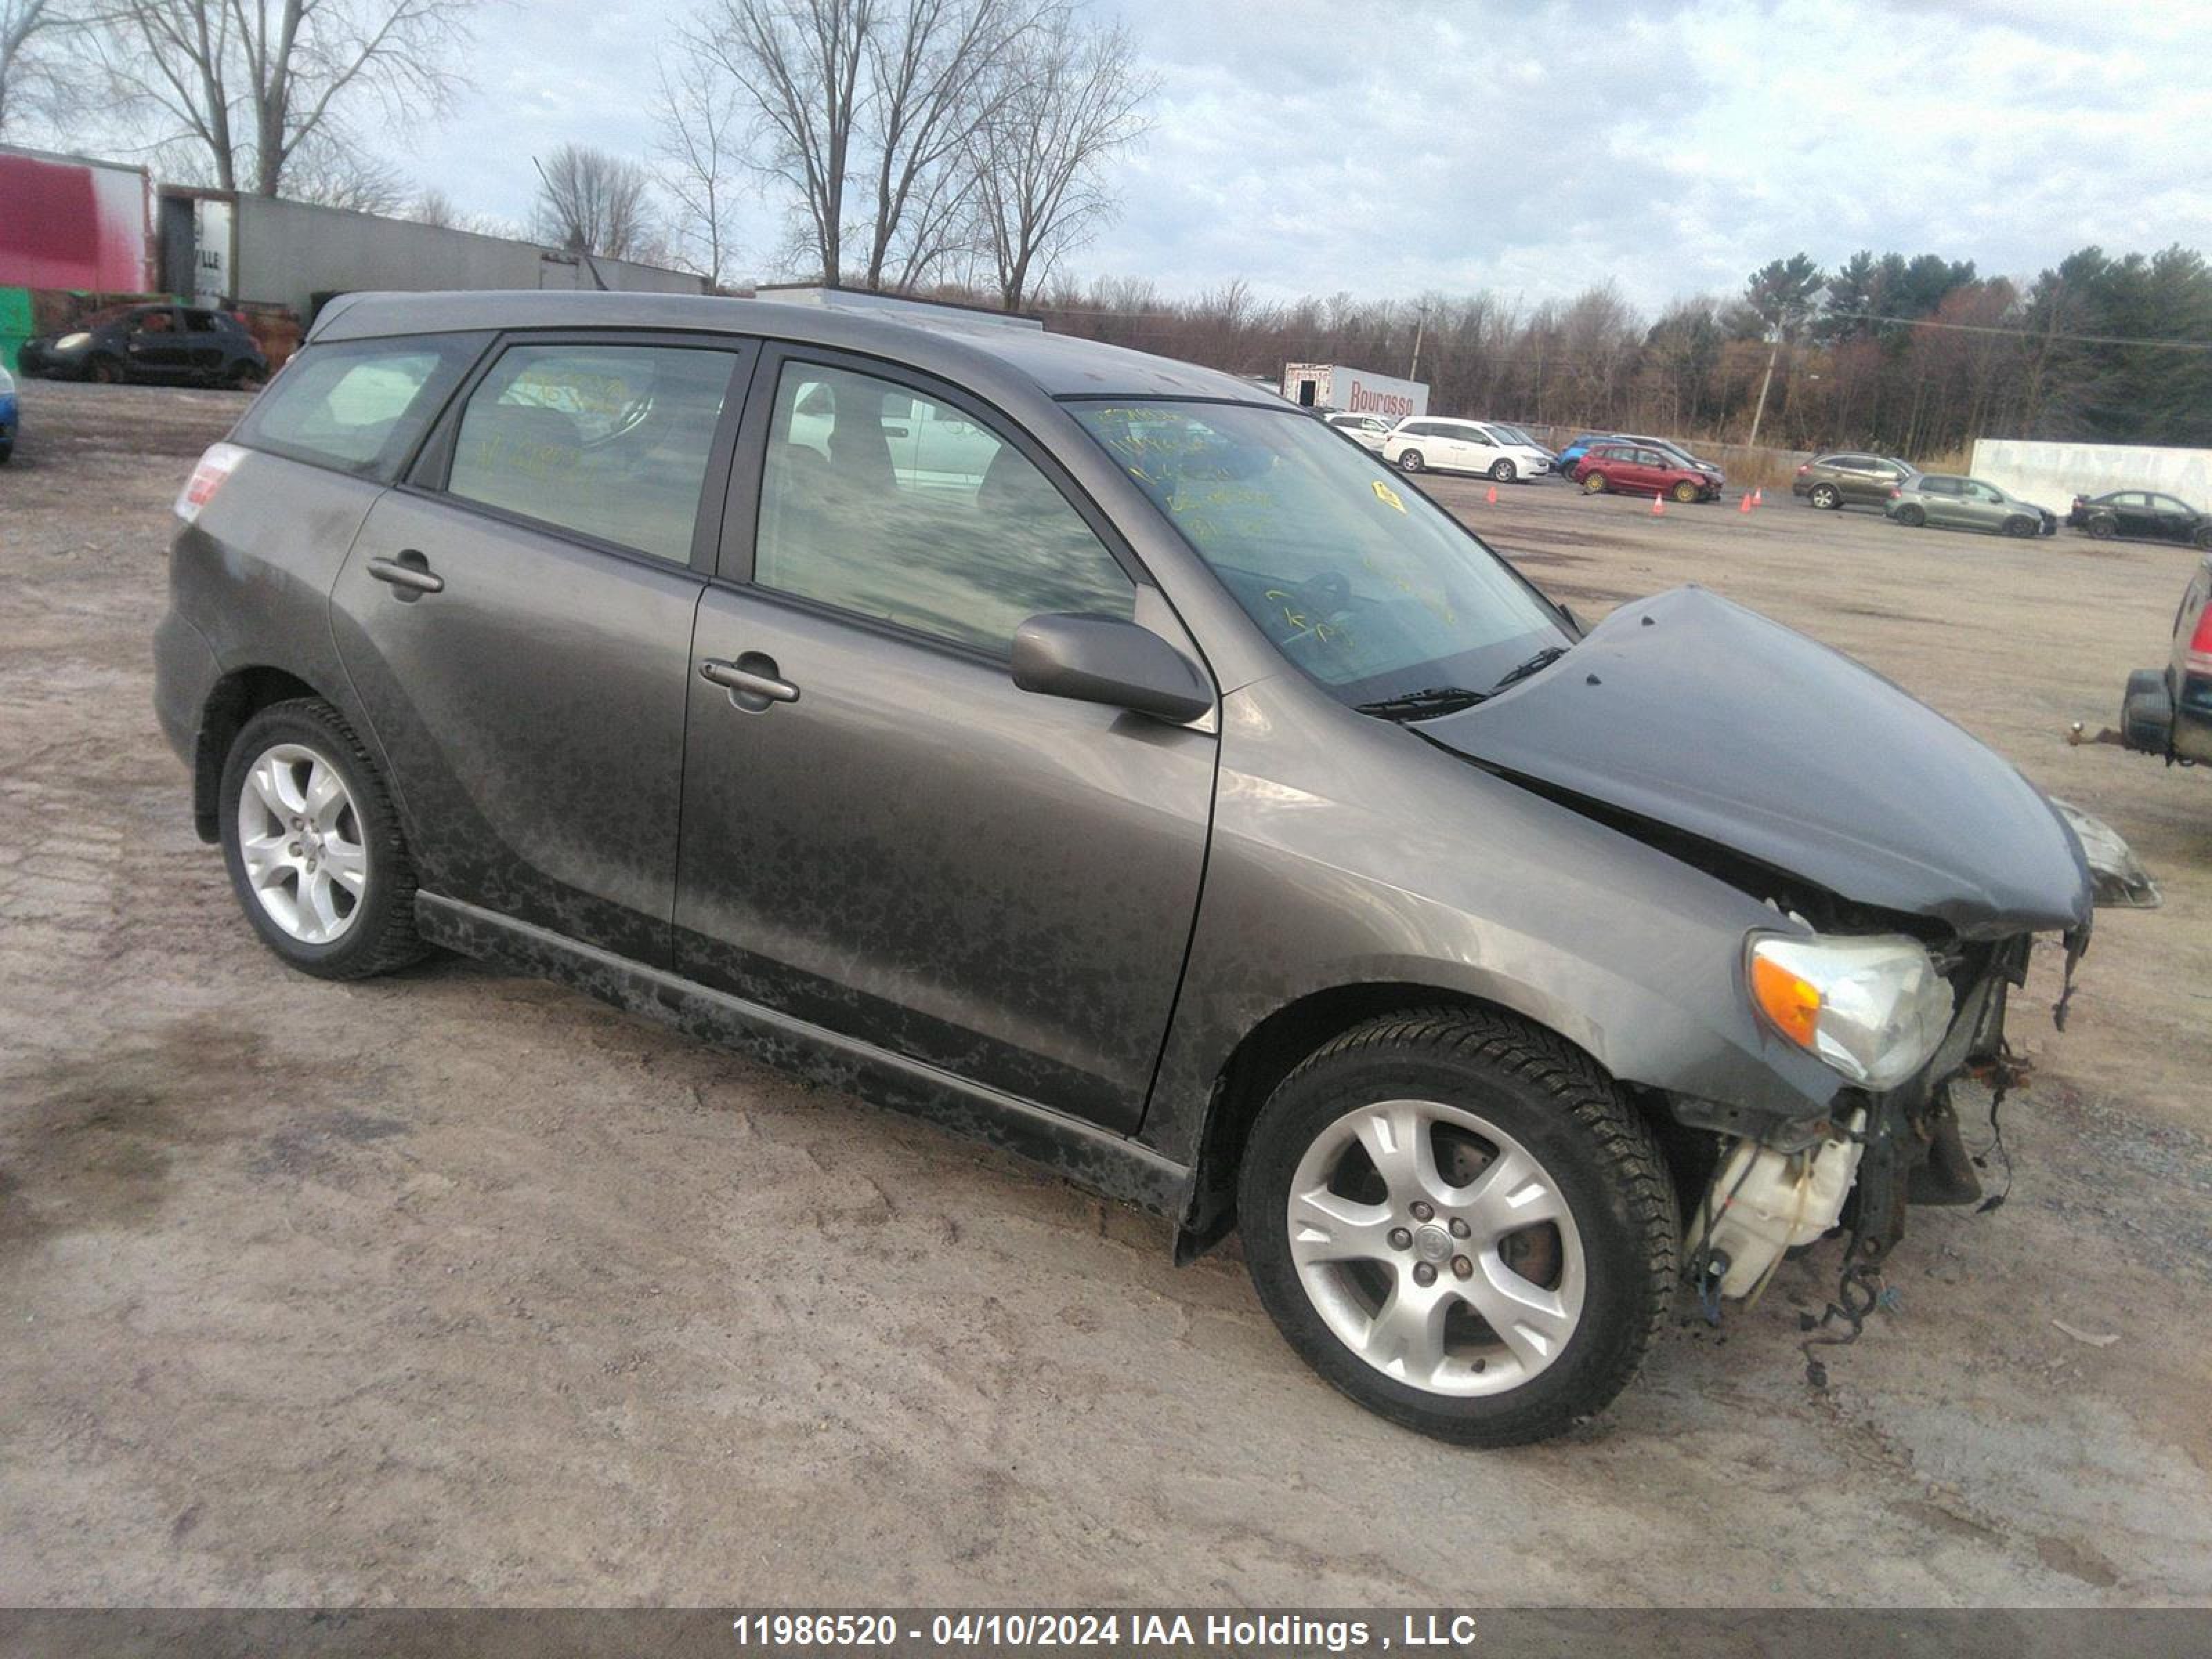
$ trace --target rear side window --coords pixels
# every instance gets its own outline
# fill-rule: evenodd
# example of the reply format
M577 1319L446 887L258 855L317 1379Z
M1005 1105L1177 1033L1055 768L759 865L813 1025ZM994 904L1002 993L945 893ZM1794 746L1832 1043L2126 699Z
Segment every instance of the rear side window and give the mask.
M781 369L763 473L754 578L757 585L921 632L953 644L1004 659L1019 623L1041 612L1085 612L1130 618L1134 610L1134 585L1073 507L1019 450L961 410L867 375L793 362Z
M384 482L391 481L489 337L479 333L310 345L291 362L253 404L234 435L234 441L251 447Z
M587 343L514 346L506 350L471 393L460 420L447 489L453 495L675 562L688 563L708 462L738 358L732 351L702 348Z

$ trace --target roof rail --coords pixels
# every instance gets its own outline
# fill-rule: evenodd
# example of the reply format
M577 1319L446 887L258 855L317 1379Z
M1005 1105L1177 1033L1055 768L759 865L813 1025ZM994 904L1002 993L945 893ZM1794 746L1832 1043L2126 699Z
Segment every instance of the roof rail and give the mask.
M809 305L836 311L943 317L947 313L968 320L1042 331L1042 319L963 301L924 299L861 290L830 288L817 284L757 285L753 297L780 303Z

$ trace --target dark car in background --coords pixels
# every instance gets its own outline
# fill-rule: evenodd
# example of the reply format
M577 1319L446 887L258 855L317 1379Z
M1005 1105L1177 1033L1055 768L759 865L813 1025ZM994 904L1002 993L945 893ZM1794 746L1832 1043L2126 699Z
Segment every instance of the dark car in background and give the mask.
M1885 512L1889 519L1909 527L1933 526L1982 531L2023 538L2055 534L2057 519L2051 511L2014 495L1988 481L1958 475L1920 473L1893 489Z
M2121 538L2169 541L2212 549L2212 516L2192 507L2173 495L2152 491L2135 490L2114 492L2094 497L2075 496L2065 522L2098 539Z
M1898 490L1919 477L1918 470L1901 459L1858 452L1839 452L1820 455L1798 467L1792 483L1793 494L1808 501L1812 507L1836 511L1847 505L1864 505L1886 509Z
M66 329L30 339L20 349L19 363L27 374L117 384L130 381L173 381L237 386L257 385L268 377L268 359L239 319L221 310L164 304L142 304L100 311Z
M1624 440L1607 440L1591 445L1575 465L1571 477L1589 495L1611 491L1642 495L1667 495L1683 503L1717 500L1724 481L1718 469L1690 460L1672 448Z
M2172 623L2169 661L2164 669L2142 669L2130 676L2124 693L2122 732L2126 747L2184 764L2212 763L2212 556L2208 556L2193 572Z
M1193 366L919 302L805 306L659 295L524 292L350 296L325 307L307 346L183 489L155 654L156 711L247 923L283 963L333 981L387 972L438 945L566 982L933 1119L1171 1220L1186 1258L1239 1229L1258 1297L1291 1346L1328 1382L1391 1420L1456 1441L1498 1444L1556 1434L1607 1404L1638 1368L1686 1281L1711 1305L1760 1290L1786 1251L1848 1224L1852 1272L1880 1264L1912 1200L1976 1196L1948 1085L2001 1054L2007 1001L2039 933L2087 944L2091 868L2069 821L2009 763L1874 672L1699 587L1623 605L1589 631L1417 488L1267 389ZM405 992L347 1005L404 1030Z

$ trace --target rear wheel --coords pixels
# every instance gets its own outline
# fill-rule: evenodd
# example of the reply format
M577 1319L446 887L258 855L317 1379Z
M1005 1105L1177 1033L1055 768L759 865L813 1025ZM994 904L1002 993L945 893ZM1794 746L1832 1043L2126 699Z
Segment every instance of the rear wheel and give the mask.
M1288 1341L1328 1382L1378 1414L1424 1432L1468 1444L1504 1445L1544 1438L1605 1407L1627 1382L1650 1346L1673 1294L1679 1224L1673 1188L1647 1127L1595 1063L1552 1035L1486 1011L1443 1009L1382 1017L1329 1043L1281 1084L1255 1123L1240 1183L1240 1224L1257 1293Z
M355 980L404 965L426 953L414 928L415 872L388 793L364 748L336 710L319 700L304 699L272 705L250 719L237 736L226 763L219 797L220 829L228 870L239 902L265 945L289 964L320 977Z
M1514 462L1509 459L1501 458L1490 467L1489 475L1493 481L1498 483L1510 483L1516 477L1516 469Z
M1582 487L1586 493L1591 495L1604 493L1607 488L1607 481L1601 473L1592 471L1586 474L1582 481Z
M1407 473L1419 473L1424 470L1425 463L1421 453L1415 449L1407 449L1401 453L1397 464L1400 468Z
M1899 507L1894 515L1897 521L1910 527L1920 527L1926 524L1925 510L1915 504Z
M1814 507L1825 510L1838 510L1843 504L1842 496L1835 486L1826 483L1814 485L1809 494L1809 501Z
M1678 482L1671 492L1678 503L1687 504L1694 503L1702 498L1703 491L1699 486L1687 480Z
M2117 527L2115 521L2112 518L2102 516L2092 516L2087 526L2089 535L2095 539L2110 539L2115 535Z

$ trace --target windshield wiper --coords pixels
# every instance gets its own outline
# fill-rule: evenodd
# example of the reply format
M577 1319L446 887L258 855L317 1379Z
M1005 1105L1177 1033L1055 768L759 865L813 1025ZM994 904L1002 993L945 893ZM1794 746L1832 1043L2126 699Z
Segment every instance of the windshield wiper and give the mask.
M1537 673L1567 653L1568 647L1554 646L1540 650L1510 671L1490 689L1492 695Z
M1389 719L1425 719L1453 712L1481 702L1490 694L1462 687L1444 686L1421 689L1356 705L1358 711Z

